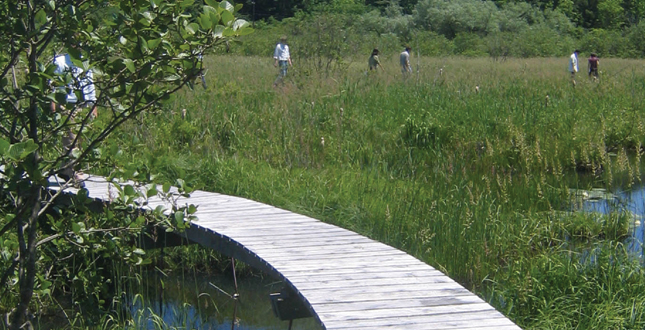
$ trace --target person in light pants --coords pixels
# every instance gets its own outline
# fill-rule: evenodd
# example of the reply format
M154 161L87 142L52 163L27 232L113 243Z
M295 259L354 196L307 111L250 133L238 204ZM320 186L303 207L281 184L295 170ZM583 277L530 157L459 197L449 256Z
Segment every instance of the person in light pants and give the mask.
M287 36L282 36L279 43L276 46L274 53L274 66L279 68L279 74L274 83L274 88L280 82L284 83L284 77L286 77L288 71L288 67L292 65L289 48L287 44Z
M569 59L569 66L568 70L571 74L571 77L573 86L576 86L575 75L579 70L578 59L578 55L580 51L576 49L571 55Z
M407 46L405 49L400 55L400 63L403 76L405 78L409 77L412 73L412 68L410 62L410 55L411 47Z

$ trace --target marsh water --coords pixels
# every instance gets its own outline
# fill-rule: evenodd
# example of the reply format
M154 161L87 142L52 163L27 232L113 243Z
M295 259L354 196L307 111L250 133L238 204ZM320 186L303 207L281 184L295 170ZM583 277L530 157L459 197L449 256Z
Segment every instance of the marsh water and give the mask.
M282 321L275 316L272 309L269 294L280 291L282 285L266 276L256 275L237 278L237 284L239 296L237 303L232 297L235 292L235 282L231 274L222 274L209 276L192 274L188 275L175 275L167 277L161 277L157 274L151 274L147 279L149 292L142 294L143 300L133 299L132 312L153 310L154 314L162 318L166 325L184 329L194 329L215 330L232 329L233 314L235 309L235 324L234 329L245 330L268 330L289 329L289 321ZM322 329L312 318L294 320L291 329L310 330ZM154 328L154 318L149 318L146 328Z
M581 206L581 211L592 212L599 212L605 214L612 212L630 212L633 216L633 220L630 225L630 235L624 242L628 250L636 257L643 259L643 245L645 229L645 184L634 186L630 189L618 189L612 193L601 193L604 198L593 198L584 200Z

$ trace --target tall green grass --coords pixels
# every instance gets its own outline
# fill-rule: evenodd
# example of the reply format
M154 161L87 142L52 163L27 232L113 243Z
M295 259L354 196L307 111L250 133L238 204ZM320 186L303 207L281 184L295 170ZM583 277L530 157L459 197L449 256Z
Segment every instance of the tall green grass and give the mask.
M163 113L143 116L107 142L124 149L118 161L123 164L131 162L143 170L161 174L157 179L171 182L179 176L197 188L251 198L336 224L402 249L431 264L484 297L524 328L572 329L642 328L645 277L637 261L624 254L619 224L593 229L613 235L587 235L594 258L585 258L570 248L571 232L584 227L573 217L553 217L554 212L570 210L570 189L630 187L641 182L640 159L645 138L642 109L645 80L642 61L606 59L602 62L600 82L595 83L581 73L574 88L566 71L566 59L534 59L497 62L487 59L444 58L412 60L416 74L403 81L395 57L384 58L385 73L366 73L367 61L348 63L347 70L321 74L295 63L284 86L271 87L277 73L271 59L252 57L212 57L206 59L208 88L185 89Z

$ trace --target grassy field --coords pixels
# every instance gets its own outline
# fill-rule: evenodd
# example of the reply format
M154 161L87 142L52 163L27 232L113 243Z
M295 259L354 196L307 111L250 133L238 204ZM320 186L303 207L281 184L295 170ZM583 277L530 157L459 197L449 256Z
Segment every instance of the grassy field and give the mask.
M344 62L339 70L318 73L312 61L295 61L284 86L272 87L277 71L269 57L206 57L208 87L183 90L164 112L144 117L121 130L108 144L123 149L116 160L121 164L134 163L139 171L159 174L158 180L171 182L181 177L195 188L242 196L314 217L355 231L404 250L434 266L477 293L526 329L628 329L645 327L645 275L638 260L628 255L622 243L633 219L619 213L598 221L590 215L568 213L572 203L571 189L630 187L641 184L641 157L645 140L643 109L645 80L644 61L602 59L600 80L595 83L580 73L574 88L566 69L567 59L512 59L497 62L489 59L433 58L411 59L416 73L404 82L395 57L382 59L386 72L366 73L367 59Z

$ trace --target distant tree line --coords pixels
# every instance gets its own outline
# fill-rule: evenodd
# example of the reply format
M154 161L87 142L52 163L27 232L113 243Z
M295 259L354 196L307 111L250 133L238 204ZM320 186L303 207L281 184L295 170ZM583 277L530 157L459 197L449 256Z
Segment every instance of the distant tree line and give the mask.
M548 10L558 11L567 16L572 23L579 27L587 29L619 29L638 24L645 16L645 1L639 0L487 0L472 0L470 1L457 1L461 4L483 2L493 4L498 8L503 8L509 4L518 5L529 5L543 11ZM405 14L412 14L418 5L428 1L420 0L245 0L237 2L245 6L241 12L251 18L255 9L255 19L267 19L271 17L279 20L293 16L299 11L312 11L321 7L340 8L353 7L367 13L375 8L382 11L393 5L400 6ZM441 0L432 2L448 5L455 2L450 0Z
M414 46L422 55L435 56L453 55L507 57L563 56L577 48L585 52L596 52L605 57L645 57L645 1L639 0L385 0L244 0L241 14L256 24L257 32L245 37L246 43L235 51L250 55L267 55L280 34L288 34L299 47L294 47L296 55L306 59L316 53L325 59L317 59L318 67L328 66L348 54L362 54L377 46L384 49L386 56L389 49L396 50L406 43Z

